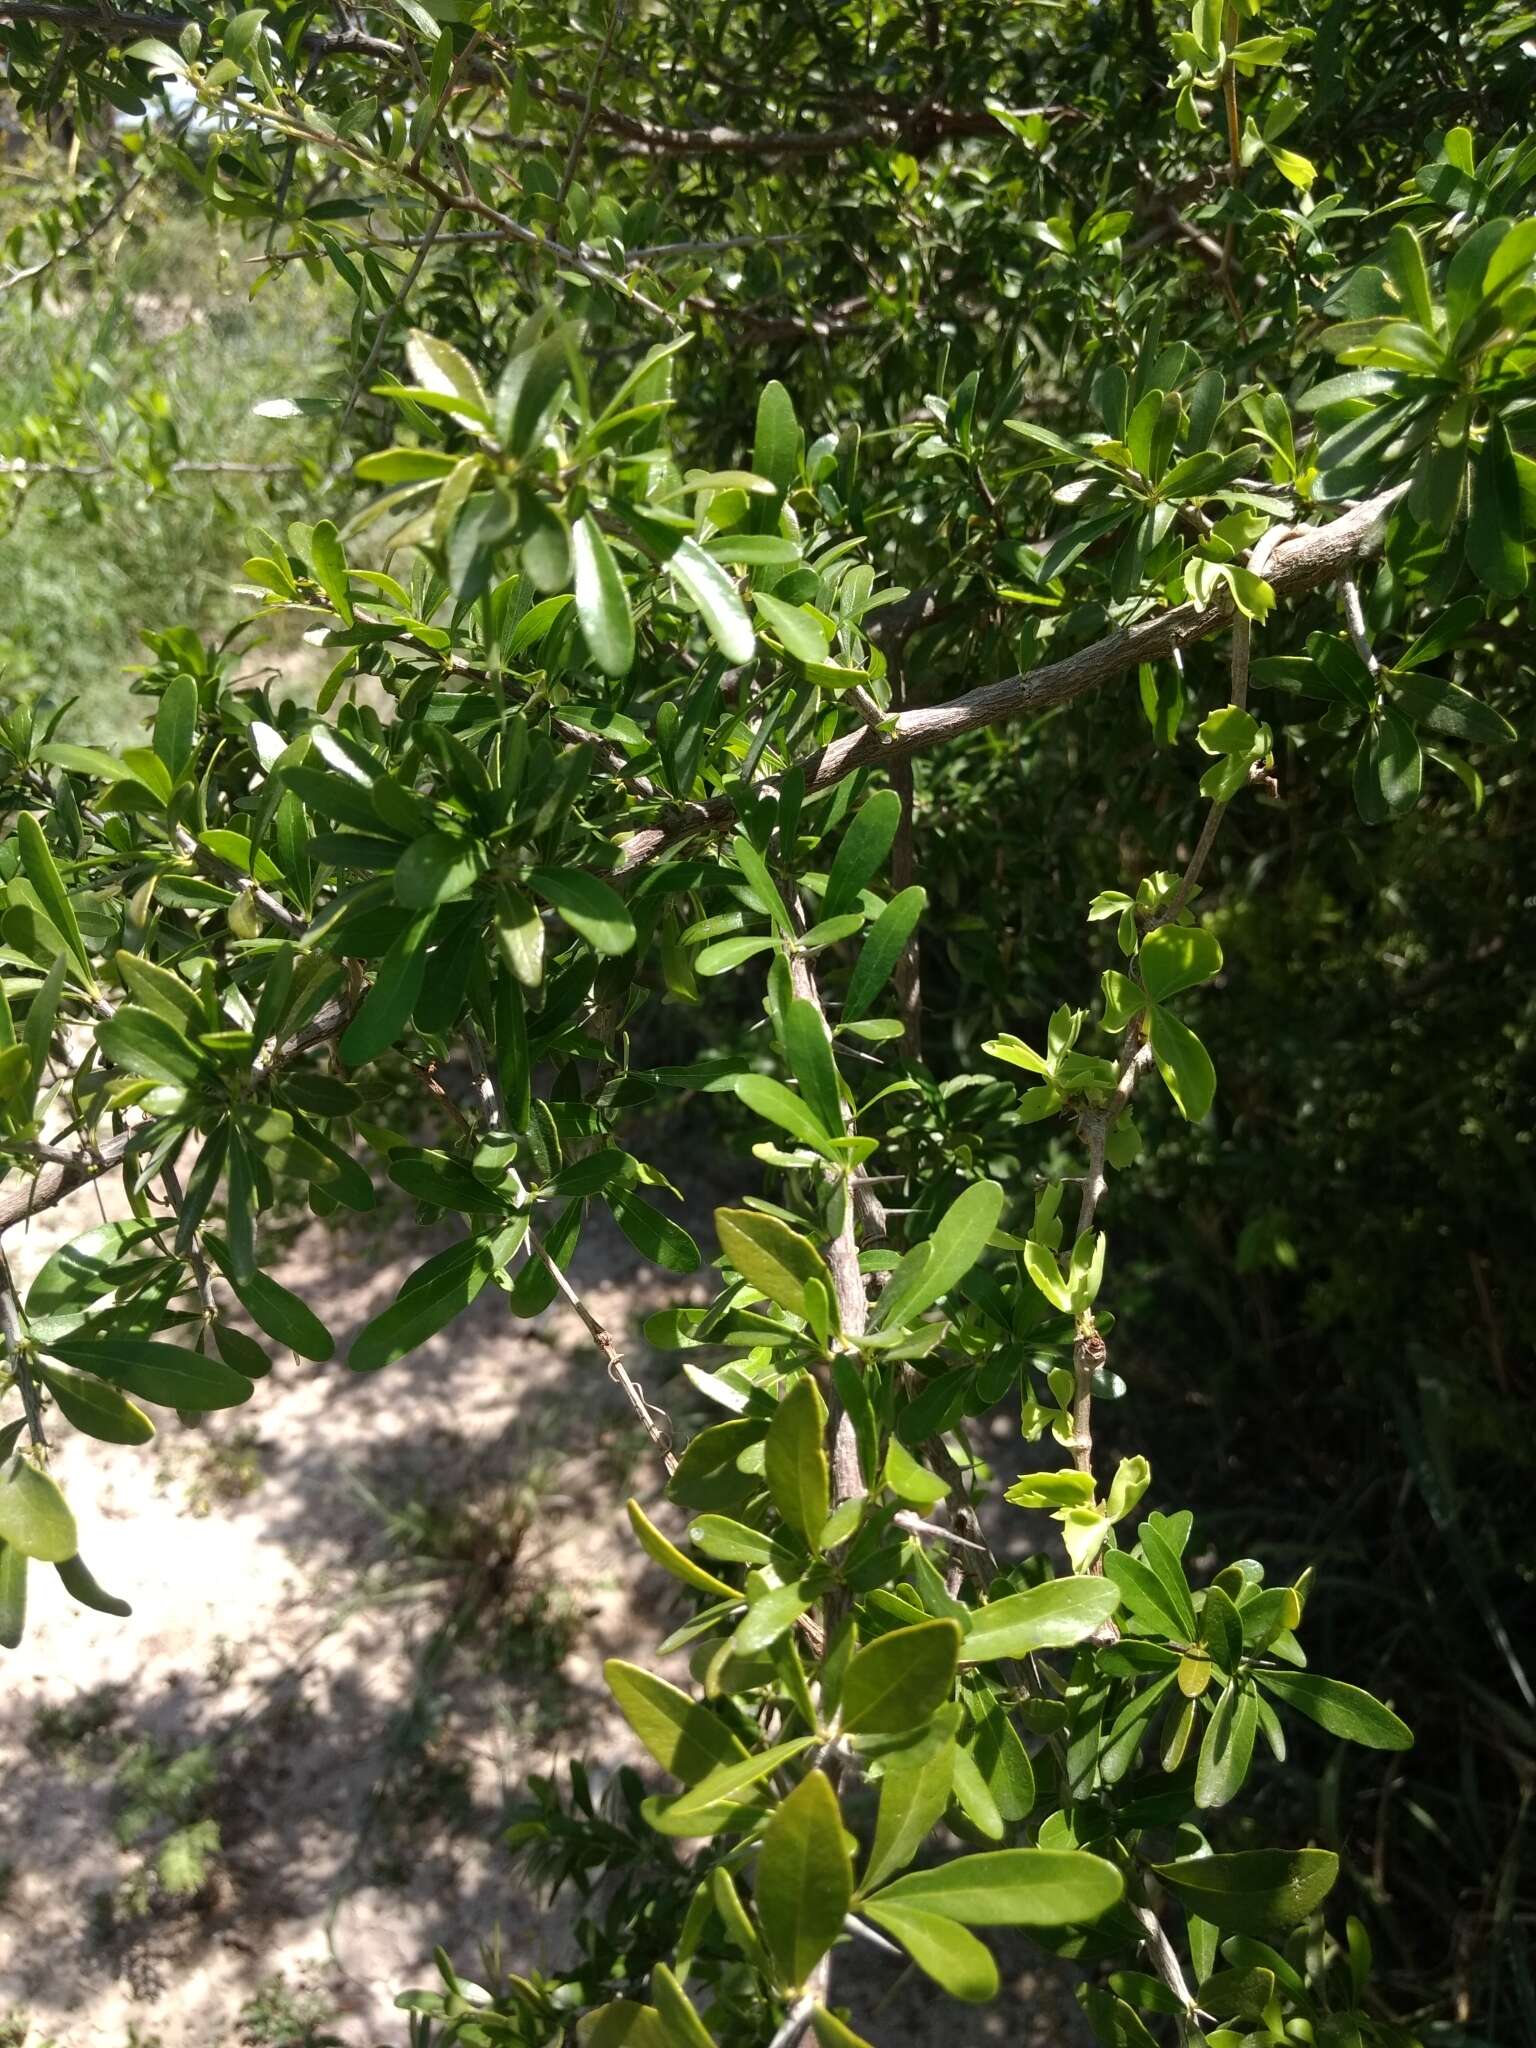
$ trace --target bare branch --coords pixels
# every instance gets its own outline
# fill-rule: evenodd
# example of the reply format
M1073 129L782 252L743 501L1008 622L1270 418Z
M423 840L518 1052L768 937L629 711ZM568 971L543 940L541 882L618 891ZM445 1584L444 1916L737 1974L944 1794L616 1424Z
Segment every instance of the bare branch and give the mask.
M1201 610L1191 602L1154 615L1055 662L1026 673L981 686L944 705L917 708L900 714L889 733L877 737L865 729L843 736L803 763L806 796L814 796L858 770L924 752L985 727L1068 704L1142 663L1170 658L1178 649L1210 637L1233 622L1234 606L1220 597ZM1268 578L1278 597L1294 597L1316 588L1379 548L1386 517L1406 488L1405 484L1369 499L1324 526L1304 530L1281 542ZM703 832L727 830L737 815L729 799L715 798L686 820L644 828L628 838L615 874L625 874L654 860ZM771 780L759 786L764 794L777 787Z

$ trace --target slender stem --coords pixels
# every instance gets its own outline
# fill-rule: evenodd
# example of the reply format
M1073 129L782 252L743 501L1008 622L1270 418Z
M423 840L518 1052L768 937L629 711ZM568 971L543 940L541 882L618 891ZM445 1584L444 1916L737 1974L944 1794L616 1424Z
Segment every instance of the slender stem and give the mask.
M19 1301L8 1263L0 1251L0 1327L11 1372L20 1394L28 1431L32 1443L40 1449L47 1449L40 1398L30 1368L27 1343L23 1331Z

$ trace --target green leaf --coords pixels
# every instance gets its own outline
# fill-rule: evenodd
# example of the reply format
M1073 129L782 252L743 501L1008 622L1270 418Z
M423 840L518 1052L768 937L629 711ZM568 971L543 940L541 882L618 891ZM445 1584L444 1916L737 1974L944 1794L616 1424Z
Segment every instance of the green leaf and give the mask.
M663 2033L669 2048L716 2048L713 2039L679 1981L665 1963L657 1963L651 1978L651 1996L660 2018Z
M612 2000L589 2013L576 2024L575 2039L579 2048L670 2048L659 2018L650 2008L628 1999Z
M46 1347L52 1357L127 1390L139 1399L189 1412L205 1412L242 1405L253 1393L252 1380L217 1360L169 1343L120 1337L101 1339L55 1340Z
M756 1787L767 1777L807 1749L815 1738L804 1735L716 1768L682 1794L647 1809L651 1824L663 1835L698 1839L718 1832L723 1825L729 1825L741 1809L738 1795Z
M698 975L709 977L729 971L749 959L773 947L776 943L772 937L739 935L720 940L705 946L695 957L693 964Z
M1094 1920L1119 1902L1124 1882L1116 1865L1083 1851L1022 1848L968 1855L934 1868L905 1874L875 1895L879 1901L939 1915L972 1926L1015 1926L1054 1927ZM871 1898L864 1909L872 1911L875 1901Z
M429 941L436 913L426 909L410 921L389 948L380 963L371 989L340 1039L338 1050L343 1061L350 1065L363 1065L377 1058L401 1036L421 994L425 978Z
M369 1321L353 1342L347 1363L353 1371L372 1371L397 1361L427 1341L470 1305L514 1247L527 1225L522 1222L515 1236L506 1231L494 1240L471 1236L436 1255L409 1276L391 1306Z
M603 1666L605 1680L630 1727L658 1764L685 1785L695 1785L712 1770L747 1759L748 1752L721 1720L672 1685L637 1666L611 1658Z
M1157 1579L1163 1595L1178 1617L1184 1640L1191 1642L1198 1640L1198 1629L1191 1595L1179 1552L1169 1540L1158 1517L1149 1516L1140 1529L1139 1539L1145 1560Z
M788 655L805 664L815 665L827 662L831 642L830 635L821 618L809 606L791 604L761 591L753 591L753 602L764 624L777 638Z
M838 1077L826 1026L816 1004L798 997L789 1003L784 1014L784 1035L789 1064L800 1087L801 1096L828 1137L841 1135L844 1127Z
M1516 730L1501 714L1456 684L1418 673L1393 673L1392 693L1395 704L1417 725L1467 741L1484 744L1505 744L1516 738Z
M152 1244L153 1226L132 1219L98 1226L54 1252L39 1270L27 1291L26 1306L29 1315L36 1318L88 1306L116 1288L138 1263L128 1256L143 1247L139 1255L159 1256Z
M1489 589L1502 596L1514 596L1525 590L1529 574L1527 551L1524 543L1520 485L1515 459L1502 418L1495 416L1489 425L1471 472L1471 500L1466 532L1466 554L1470 568Z
M810 1607L815 1597L815 1589L808 1581L801 1580L753 1593L747 1614L738 1625L730 1642L735 1655L747 1657L768 1649L781 1638Z
M635 647L634 627L624 583L606 538L589 512L576 521L572 536L576 612L582 633L595 664L607 675L618 677L627 675L633 663Z
M1338 1857L1331 1852L1308 1847L1297 1851L1255 1850L1188 1858L1152 1867L1160 1880L1188 1910L1224 1932L1262 1937L1285 1932L1308 1917L1332 1889L1338 1874Z
M173 677L160 696L153 727L154 749L175 783L180 781L192 763L196 741L196 725L199 703L197 683L190 675L183 673Z
M996 1182L982 1180L971 1185L951 1204L930 1238L907 1255L888 1282L875 1307L870 1324L877 1329L906 1327L937 1300L949 1293L970 1270L985 1249L1001 1213L1004 1192Z
M818 1151L829 1155L837 1127L827 1128L804 1098L771 1077L758 1075L742 1075L733 1084L734 1093L747 1107Z
M26 1584L29 1559L23 1552L5 1543L0 1543L0 1647L11 1649L19 1647L24 1635L26 1608Z
M1154 1007L1149 1014L1148 1036L1158 1071L1184 1118L1197 1123L1209 1112L1215 1093L1216 1075L1208 1054L1200 1039L1177 1019L1163 1009Z
M36 895L43 910L62 937L69 952L81 972L87 987L94 988L95 982L74 909L41 827L29 811L19 811L16 817L15 829L21 869Z
M1157 1576L1148 1566L1126 1552L1110 1550L1104 1554L1103 1573L1119 1590L1131 1620L1139 1627L1148 1628L1177 1642L1188 1642L1193 1634L1182 1618L1179 1603L1164 1590Z
M155 1435L154 1425L144 1412L115 1388L99 1380L56 1366L41 1368L40 1375L58 1403L60 1411L74 1427L102 1442L137 1445L150 1441Z
M228 1247L216 1235L207 1235L206 1246L246 1312L265 1334L290 1348L301 1357L316 1362L326 1362L334 1356L335 1344L330 1332L303 1301L269 1275L259 1270L243 1279L235 1274Z
M410 372L420 389L460 403L445 406L452 416L471 426L488 426L492 417L489 401L474 367L456 347L414 328L407 338L406 355Z
M1422 781L1422 755L1418 739L1403 713L1386 706L1368 721L1356 757L1352 784L1359 815L1366 824L1384 824L1412 809L1419 797Z
M699 1249L687 1231L632 1190L613 1189L606 1197L615 1219L631 1244L647 1259L669 1271L690 1274L698 1269L700 1261Z
M1341 1681L1301 1671L1266 1670L1255 1674L1266 1690L1335 1736L1362 1746L1389 1751L1407 1750L1414 1742L1409 1725L1366 1691Z
M563 338L556 333L513 355L505 366L495 394L493 425L498 440L505 450L520 459L527 455L541 436L561 387L569 382L569 365Z
M859 1649L850 1660L844 1677L841 1704L842 1727L848 1734L891 1734L922 1726L949 1696L956 1670L960 1639L959 1625L951 1619L938 1619L893 1630Z
M959 1718L959 1707L951 1706L936 1713L931 1733L947 1728L947 1737L936 1745L926 1740L914 1745L918 1755L909 1762L899 1750L886 1759L880 1786L875 1832L865 1867L862 1889L868 1892L911 1862L923 1847L950 1800L957 1749L952 1735Z
M626 1505L630 1524L643 1550L675 1578L699 1591L737 1602L743 1597L739 1591L698 1565L675 1546L649 1519L636 1501L631 1498Z
M430 832L413 841L401 855L394 872L395 899L403 906L421 911L469 893L484 869L484 854L478 842L442 831Z
M128 1003L94 1027L98 1045L114 1064L128 1072L177 1086L196 1086L209 1076L209 1062L174 1025L158 1013Z
M1069 1577L1052 1580L974 1610L959 1654L962 1665L1024 1656L1038 1650L1071 1646L1085 1639L1109 1619L1120 1603L1118 1587L1102 1578Z
M693 538L684 538L667 559L666 568L698 606L716 646L727 660L736 666L750 661L756 649L755 633L733 580L713 557L705 552Z
M781 1515L811 1548L816 1548L830 1508L829 1469L824 1440L828 1412L815 1382L808 1373L798 1377L778 1405L765 1439L765 1475L770 1493Z
M900 796L893 789L876 792L855 812L834 860L822 902L822 919L835 917L855 906L863 890L884 861L900 824L902 808Z
M0 1473L0 1541L27 1557L52 1564L74 1557L79 1547L75 1520L56 1483L27 1459L14 1455Z
M798 470L800 434L792 399L782 383L772 379L764 386L758 401L752 465L754 472L773 484L776 500L782 500L794 484Z
M769 1952L786 1987L799 1988L839 1935L853 1895L852 1869L835 1792L821 1771L811 1771L777 1809L763 1835L754 1881L758 1917Z
M804 1287L812 1279L826 1288L829 1299L836 1299L829 1270L813 1243L777 1218L751 1210L716 1210L715 1219L721 1250L742 1277L772 1300L799 1316L805 1314Z
M920 1969L952 1997L967 2003L983 2003L996 1996L999 1986L998 1968L986 1945L953 1919L909 1907L888 1905L882 1900L870 1903L865 1909L868 1918L900 1942Z
M311 563L317 581L345 624L350 626L354 621L345 556L339 541L335 525L328 520L321 520L312 528Z
M872 926L851 975L840 1020L848 1025L864 1017L883 988L904 950L926 906L926 889L913 885L893 898Z
M1228 1685L1210 1718L1200 1748L1195 1781L1195 1805L1202 1810L1216 1809L1230 1802L1245 1782L1251 1764L1258 1719L1258 1699L1250 1686L1234 1681Z
M532 871L526 878L530 887L558 910L567 923L598 952L606 956L620 956L633 948L637 936L634 921L624 901L611 886L594 875L576 869L560 870L542 867Z
M1138 960L1144 985L1155 1003L1209 980L1222 969L1222 950L1214 935L1200 927L1164 925L1151 932L1142 943Z
M840 2018L821 2005L813 2009L811 2020L812 2028L818 2048L872 2048L872 2044L857 2034Z
M107 1593L98 1583L77 1553L72 1558L56 1561L55 1569L64 1588L75 1601L95 1611L121 1618L129 1617L133 1611L130 1603Z

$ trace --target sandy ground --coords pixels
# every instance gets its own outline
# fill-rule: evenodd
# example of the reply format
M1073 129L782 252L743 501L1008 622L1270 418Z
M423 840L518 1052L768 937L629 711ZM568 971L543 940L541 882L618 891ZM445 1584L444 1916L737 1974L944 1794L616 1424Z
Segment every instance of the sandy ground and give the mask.
M80 1521L82 1552L101 1581L135 1603L123 1623L72 1607L49 1571L36 1570L24 1647L4 1659L0 1728L0 2048L226 2048L226 2044L404 2044L397 1991L434 1982L430 1951L439 1942L473 1975L480 1944L498 1937L510 1967L558 1965L567 1911L537 1899L499 1845L500 1826L531 1772L563 1771L572 1757L642 1762L600 1679L606 1655L655 1662L652 1646L686 1611L675 1586L634 1552L621 1509L626 1492L655 1501L656 1463L573 1315L556 1308L532 1324L514 1321L490 1289L467 1314L413 1356L372 1377L281 1359L248 1407L186 1430L167 1412L156 1443L139 1451L67 1435L56 1469ZM959 2008L878 1957L849 1959L838 1984L887 2048L1082 2039L1064 1981L1000 1944L1012 1988L986 2013ZM386 1221L371 1232L308 1230L278 1270L346 1343L423 1254L396 1259ZM575 1275L653 1393L677 1401L674 1361L644 1352L638 1322L689 1285L645 1267L611 1227L591 1225ZM23 1284L49 1251L101 1218L94 1191L83 1191L7 1246ZM207 1845L199 1887L175 1897L156 1874L160 1847L179 1827Z

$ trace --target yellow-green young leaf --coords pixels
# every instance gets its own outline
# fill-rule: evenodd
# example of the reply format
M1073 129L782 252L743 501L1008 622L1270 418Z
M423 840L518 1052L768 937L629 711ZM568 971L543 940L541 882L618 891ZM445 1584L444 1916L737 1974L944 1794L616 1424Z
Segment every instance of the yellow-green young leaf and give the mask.
M872 2044L857 2034L840 2018L824 2007L818 2006L812 2012L812 2029L819 2048L872 2048Z
M1213 1065L1201 1040L1177 1019L1161 1008L1154 1007L1149 1014L1149 1039L1158 1071L1181 1113L1191 1122L1200 1122L1208 1112L1215 1094L1216 1079Z
M873 1902L866 1907L867 1917L900 1942L917 1965L952 1997L968 2003L983 2003L994 1997L1000 1985L996 1964L986 1945L953 1919L913 1908Z
M1145 988L1156 1003L1210 979L1222 968L1223 952L1214 935L1200 927L1161 926L1146 937L1140 949L1139 964Z
M1019 1657L1041 1649L1067 1647L1083 1640L1108 1620L1119 1604L1119 1590L1112 1584L1097 1578L1068 1577L1050 1581L975 1610L960 1650L960 1662L965 1664Z
M1043 1244L1031 1239L1026 1243L1024 1254L1026 1269L1032 1282L1042 1295L1062 1313L1070 1313L1072 1306L1071 1288L1063 1278L1055 1254Z
M1406 1750L1413 1745L1413 1732L1402 1719L1364 1690L1344 1682L1306 1672L1274 1670L1257 1674L1264 1687L1273 1695L1332 1734L1362 1746L1392 1751Z
M1113 1863L1081 1851L1024 1848L984 1852L898 1878L877 1895L880 1903L911 1908L976 1926L1058 1926L1095 1920L1119 1901L1123 1891L1123 1878ZM873 1898L863 1908L873 1913Z
M143 1411L116 1389L94 1378L54 1366L40 1368L40 1374L63 1414L74 1427L101 1441L126 1444L143 1444L155 1436L155 1426Z
M1338 1858L1331 1851L1309 1848L1294 1851L1257 1850L1188 1858L1153 1867L1159 1880L1187 1909L1223 1932L1266 1938L1283 1933L1307 1918L1330 1892L1337 1878Z
M0 1648L13 1649L19 1647L24 1633L26 1609L26 1585L28 1561L25 1553L0 1540Z
M30 812L20 811L16 819L17 845L22 871L46 915L57 929L88 987L95 987L94 977L72 904L41 827Z
M768 1430L765 1446L765 1474L771 1495L782 1516L807 1544L815 1547L829 1512L829 1465L823 1441L828 1411L813 1378L803 1373L781 1401Z
M788 1989L801 1987L840 1933L853 1895L852 1868L836 1796L822 1772L812 1770L777 1808L763 1835L754 1881L758 1920L781 1981Z
M920 1507L932 1507L947 1496L949 1489L947 1483L918 1462L894 1435L889 1439L884 1469L885 1484L901 1499Z
M713 2040L680 1982L666 1964L658 1964L652 1974L651 1997L662 2024L670 2048L716 2048Z
M74 1518L55 1482L25 1458L14 1456L0 1474L0 1540L25 1555L43 1562L57 1563L74 1556L79 1545Z
M675 1687L637 1666L612 1658L604 1664L604 1677L628 1723L657 1763L688 1786L696 1783L714 1769L746 1759L749 1753L721 1720Z
M843 1683L840 1715L844 1732L851 1734L891 1734L922 1725L949 1696L956 1669L961 1634L956 1622L942 1618L891 1631L858 1650L848 1664Z
M590 514L583 514L572 531L572 547L576 609L584 640L596 665L607 675L624 677L633 664L635 645L633 621L624 583L606 538Z
M673 2048L657 2012L632 2000L617 2000L609 2003L589 2014L577 2023L575 2038L582 2048Z
M627 1504L629 1520L639 1542L647 1554L673 1576L697 1590L733 1600L742 1599L740 1592L699 1566L676 1547L647 1517L636 1500L630 1499Z
M827 1288L829 1297L835 1299L830 1273L815 1245L779 1219L756 1211L720 1209L714 1213L721 1250L742 1277L772 1300L799 1316L805 1313L804 1288L807 1281L814 1278Z
M55 1563L55 1568L65 1589L75 1601L89 1608L120 1618L127 1618L133 1612L130 1603L107 1593L98 1583L81 1558L77 1555Z

